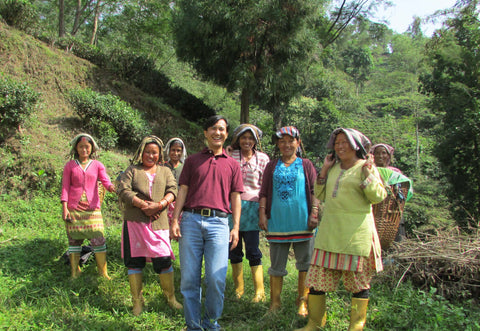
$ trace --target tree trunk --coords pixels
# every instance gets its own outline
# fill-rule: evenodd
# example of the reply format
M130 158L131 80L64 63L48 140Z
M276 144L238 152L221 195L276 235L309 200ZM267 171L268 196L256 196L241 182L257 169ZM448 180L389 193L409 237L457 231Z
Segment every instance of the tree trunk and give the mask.
M279 104L274 106L273 105L273 110L272 114L273 114L274 127L274 131L276 131L282 127L283 118L283 114L281 105Z
M80 19L82 10L80 9L82 8L81 3L82 2L81 0L77 0L77 7L76 7L74 23L72 28L71 35L74 36L78 30L80 25Z
M93 45L95 44L97 29L98 31L98 21L100 12L100 8L101 0L98 0L95 7L95 11L94 18L92 35L91 37L90 44Z
M419 157L420 151L419 135L419 131L418 118L416 120L416 174L419 174L420 172L419 166L420 164L419 160L420 156Z
M241 107L240 122L241 124L245 123L249 123L249 108L250 98L249 91L247 87L242 88L241 99Z
M61 38L65 37L65 20L64 13L65 7L64 0L59 0L59 37Z

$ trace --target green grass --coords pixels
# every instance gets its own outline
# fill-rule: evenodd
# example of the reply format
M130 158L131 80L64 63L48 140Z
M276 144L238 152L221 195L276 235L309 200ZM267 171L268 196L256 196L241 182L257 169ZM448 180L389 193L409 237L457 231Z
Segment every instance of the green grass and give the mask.
M146 305L143 313L139 317L132 316L128 279L120 254L121 223L113 195L107 198L103 215L111 215L106 221L106 235L108 247L108 265L111 282L98 277L94 259L90 259L78 280L71 280L69 268L60 259L67 248L67 241L60 215L61 208L57 197L39 196L25 201L3 195L0 204L0 329L7 330L181 330L184 326L183 315L169 307L164 298L156 275L148 264L144 272L144 296ZM416 290L408 282L395 289L377 282L372 288L366 330L449 330L459 328L463 330L480 330L480 308L472 302L451 303L436 294L434 290L427 292ZM235 299L230 268L228 272L224 311L220 323L227 330L291 330L303 326L307 321L296 316L297 276L293 259L289 260L288 267L289 275L285 277L282 295L282 308L276 315L268 314L269 278L267 272L269 264L267 243L263 238L261 246L264 253L264 276L268 302L254 304L250 302L253 295L253 286L248 262L244 260L245 296L239 300ZM341 287L337 292L327 294L328 316L326 330L344 330L348 328L350 305L350 294ZM178 260L174 262L177 299L183 301L179 291L180 277ZM178 243L173 243L173 249L178 257Z

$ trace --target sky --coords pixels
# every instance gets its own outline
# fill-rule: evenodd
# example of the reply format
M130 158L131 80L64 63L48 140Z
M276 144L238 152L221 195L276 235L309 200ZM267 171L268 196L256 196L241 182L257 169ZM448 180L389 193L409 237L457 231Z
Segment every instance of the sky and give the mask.
M390 0L395 4L386 10L380 12L376 15L378 18L382 18L388 21L391 29L398 33L404 33L413 20L413 16L417 16L423 18L434 13L436 10L451 8L455 4L456 0ZM424 35L431 36L435 29L440 27L441 24L434 25L430 24L428 25L422 24Z

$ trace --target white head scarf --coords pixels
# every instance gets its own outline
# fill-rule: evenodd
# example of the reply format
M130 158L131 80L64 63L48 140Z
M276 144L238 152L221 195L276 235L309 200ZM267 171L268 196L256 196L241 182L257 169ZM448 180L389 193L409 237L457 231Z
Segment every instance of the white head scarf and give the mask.
M99 147L96 142L92 136L86 133L81 133L77 135L70 141L71 148L69 154L68 154L71 159L74 159L77 152L76 147L78 143L81 139L83 137L90 139L92 143L92 151L90 157L95 159L96 155L96 154L99 149Z
M165 146L166 162L170 161L170 159L169 155L171 146L173 143L181 143L183 151L180 160L181 163L185 163L184 162L187 156L187 153L186 148L184 143L181 138L175 137L168 140Z

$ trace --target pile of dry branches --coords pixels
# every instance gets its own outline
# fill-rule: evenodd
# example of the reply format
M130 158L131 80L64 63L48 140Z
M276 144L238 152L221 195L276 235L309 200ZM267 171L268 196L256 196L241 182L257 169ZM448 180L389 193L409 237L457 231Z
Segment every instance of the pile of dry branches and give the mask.
M452 230L440 232L434 235L419 232L415 232L416 238L405 240L399 243L394 243L393 247L387 252L383 252L385 267L384 277L380 276L380 282L389 279L399 284L406 279L411 279L412 283L422 289L437 288L440 294L449 299L480 298L480 232L477 228L473 234L465 234L456 228Z

